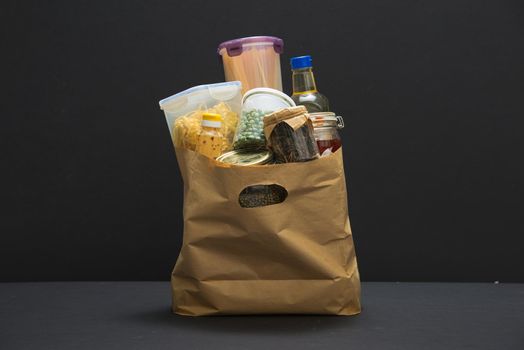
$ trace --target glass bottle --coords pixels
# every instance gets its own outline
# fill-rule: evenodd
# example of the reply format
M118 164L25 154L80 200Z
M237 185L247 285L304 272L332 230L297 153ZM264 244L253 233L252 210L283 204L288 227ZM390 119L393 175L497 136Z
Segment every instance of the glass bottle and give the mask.
M196 149L197 152L210 158L216 158L221 155L224 138L220 131L222 124L222 119L220 114L208 113L204 113L202 116L202 128L200 132L198 137L198 141Z
M307 55L308 56L300 56L291 58L293 93L291 97L297 105L304 105L309 112L325 112L329 111L329 104L328 100L325 96L318 92L315 81L314 75L312 69L312 61L311 56Z

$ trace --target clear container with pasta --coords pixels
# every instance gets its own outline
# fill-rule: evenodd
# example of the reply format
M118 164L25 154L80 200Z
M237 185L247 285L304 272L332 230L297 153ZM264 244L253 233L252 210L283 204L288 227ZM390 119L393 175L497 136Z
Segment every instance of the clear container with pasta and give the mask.
M198 143L198 136L201 132L202 128L202 117L204 113L220 114L222 118L222 124L219 132L223 135L223 140L222 153L231 150L233 141L235 135L241 109L242 99L241 91L242 86L239 81L229 82L196 86L164 99L159 102L161 108L164 112L174 146L186 148L195 151Z
M282 84L280 60L280 55L283 51L283 40L277 37L265 36L255 36L231 40L221 43L218 47L217 52L222 58L226 81L241 81L243 88L243 93L254 88L263 87L270 88L282 91Z

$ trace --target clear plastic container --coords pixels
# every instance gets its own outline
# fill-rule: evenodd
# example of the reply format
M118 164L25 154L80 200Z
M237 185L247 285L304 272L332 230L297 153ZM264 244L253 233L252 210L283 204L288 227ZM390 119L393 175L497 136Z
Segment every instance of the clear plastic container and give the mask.
M280 59L280 55L283 51L283 40L277 37L265 36L255 36L237 39L224 42L219 45L217 51L222 58L225 76L226 81L242 81L243 92L260 87L266 87L282 91L282 83Z
M287 95L277 90L266 88L258 88L247 91L242 100L242 111L233 144L234 150L255 150L264 149L266 145L266 140L264 134L264 125L263 118L268 114L280 109L295 106L294 101Z
M242 100L241 89L242 87L240 82L237 81L233 82L228 82L196 86L164 99L159 102L160 107L164 112L173 143L177 147L183 147L188 149L195 150L198 142L198 136L201 131L202 114L206 113L217 113L221 115L223 119L222 126L220 132L224 137L223 152L231 149L241 110Z

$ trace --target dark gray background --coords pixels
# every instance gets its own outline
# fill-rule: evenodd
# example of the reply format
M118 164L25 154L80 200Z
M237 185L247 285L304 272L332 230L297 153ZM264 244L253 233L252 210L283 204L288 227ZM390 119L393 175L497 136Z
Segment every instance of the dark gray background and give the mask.
M347 120L343 135L352 225L363 280L440 281L524 281L523 197L524 59L524 5L519 1L327 1L305 2L263 1L254 2L214 1L27 1L2 1L0 17L2 27L1 82L2 218L0 222L0 281L81 280L167 280L181 242L182 185L167 128L157 100L194 85L222 81L224 72L214 50L220 41L250 35L277 35L286 41L282 60L283 79L287 93L290 87L289 58L294 55L313 54L318 88L329 97L334 110Z

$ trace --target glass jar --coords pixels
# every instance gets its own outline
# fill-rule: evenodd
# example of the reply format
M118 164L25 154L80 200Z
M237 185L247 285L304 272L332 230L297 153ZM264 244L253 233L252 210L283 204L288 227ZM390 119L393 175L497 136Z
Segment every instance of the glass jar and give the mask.
M312 122L307 116L307 109L303 106L296 106L282 109L266 116L264 119L264 132L268 142L268 145L273 152L277 163L302 162L308 161L319 158L319 151L313 134L314 132Z
M266 115L283 108L295 106L294 102L291 98L280 91L268 88L257 88L248 91L243 97L242 102L242 110L235 136L233 145L233 149L245 151L262 150L266 148L266 141L263 130L264 126L263 120Z
M338 130L344 127L343 117L339 116L336 116L335 113L329 112L320 112L318 113L310 113L309 117L313 124L314 132L314 136L318 146L320 155L323 156L333 153L341 147L341 139Z

